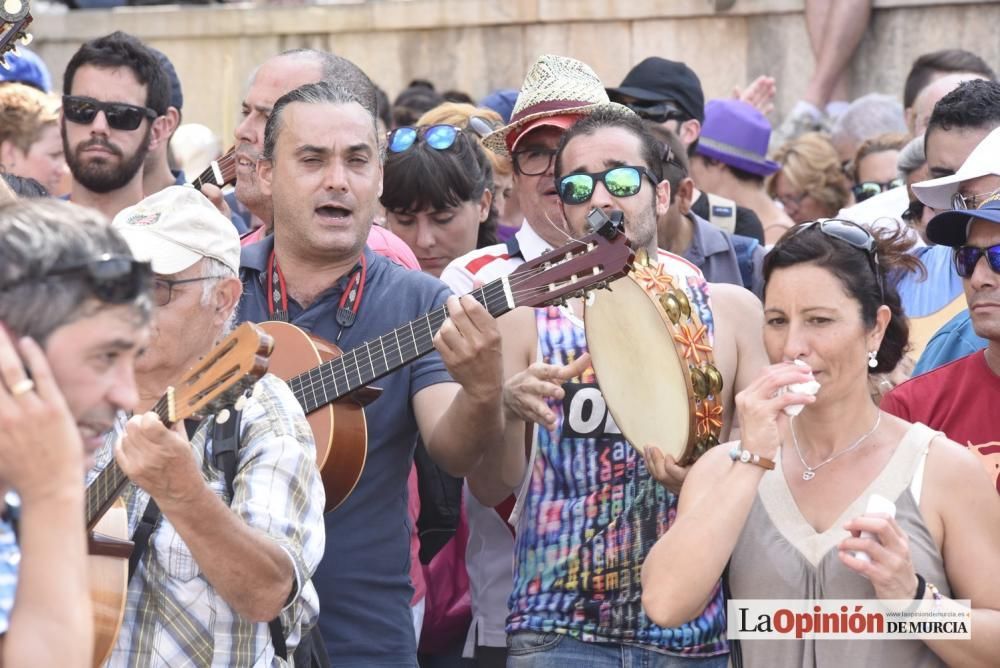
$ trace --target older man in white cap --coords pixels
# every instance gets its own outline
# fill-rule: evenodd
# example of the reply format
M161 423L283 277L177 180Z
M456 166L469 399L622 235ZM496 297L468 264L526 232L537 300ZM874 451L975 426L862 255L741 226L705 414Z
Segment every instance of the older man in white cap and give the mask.
M881 408L912 422L919 421L942 431L951 439L975 449L1000 488L1000 433L995 416L996 406L1000 405L1000 128L996 128L978 145L955 174L914 185L914 191L926 205L945 211L932 219L927 228L928 238L934 243L954 248L955 267L961 277L969 308L967 316L976 335L986 340L985 347L901 384L884 397Z
M111 666L200 665L219 667L284 665L281 661L299 645L303 633L314 624L319 609L310 578L321 557L324 545L323 488L315 462L315 445L302 409L288 387L277 377L264 375L240 412L226 423L209 418L184 430L166 428L151 408L170 386L227 334L243 288L237 276L241 248L235 228L203 195L191 188L171 186L118 213L113 222L136 256L153 263L156 308L150 346L135 364L140 400L136 414L118 428L98 454L98 469L103 469L114 458L133 485L126 494L130 531L136 543L124 621L109 661ZM235 462L227 463L222 452L235 449Z

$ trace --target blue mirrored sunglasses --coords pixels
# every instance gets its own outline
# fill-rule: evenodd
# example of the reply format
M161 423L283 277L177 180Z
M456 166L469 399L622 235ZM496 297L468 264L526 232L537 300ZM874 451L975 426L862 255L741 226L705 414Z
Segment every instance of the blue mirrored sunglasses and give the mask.
M458 127L450 125L439 124L423 127L403 126L395 129L388 134L388 150L393 153L400 153L410 149L420 140L424 141L430 147L437 150L445 150L451 147L462 133Z

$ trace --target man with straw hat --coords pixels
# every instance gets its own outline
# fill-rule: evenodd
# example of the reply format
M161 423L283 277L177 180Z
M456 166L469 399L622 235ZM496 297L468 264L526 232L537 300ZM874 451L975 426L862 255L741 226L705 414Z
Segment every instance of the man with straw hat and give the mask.
M524 215L523 225L509 242L475 250L453 261L439 277L458 295L471 291L477 282L486 282L511 273L517 266L565 243L571 237L564 220L554 183L553 166L556 146L564 132L580 119L601 108L627 109L610 101L602 82L588 65L575 59L554 55L543 55L536 60L527 73L507 125L484 138L483 144L492 151L512 157L514 192ZM467 559L473 620L468 636L465 655L475 657L479 666L504 666L506 659L506 635L507 599L511 591L513 542L511 529L506 522L513 503L512 495L495 508L478 502L470 493L466 497L470 537ZM488 473L496 468L484 466L479 469Z

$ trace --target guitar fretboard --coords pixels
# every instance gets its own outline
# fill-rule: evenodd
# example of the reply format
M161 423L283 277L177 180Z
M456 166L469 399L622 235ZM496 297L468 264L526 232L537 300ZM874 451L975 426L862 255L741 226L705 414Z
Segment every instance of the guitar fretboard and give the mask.
M443 306L390 332L353 349L289 380L288 384L307 414L363 387L433 350L433 338L448 317L447 309ZM513 309L516 304L507 276L493 281L470 293L494 318Z
M129 481L113 457L110 462L95 478L86 489L85 512L88 530L92 529L125 488ZM169 391L155 405L151 410L155 412L167 427L173 426L170 420L170 398Z

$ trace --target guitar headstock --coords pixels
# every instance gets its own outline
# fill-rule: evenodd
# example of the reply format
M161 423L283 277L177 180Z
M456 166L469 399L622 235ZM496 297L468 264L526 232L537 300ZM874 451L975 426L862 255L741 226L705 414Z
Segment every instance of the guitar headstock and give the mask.
M631 269L634 254L619 226L607 223L591 234L548 252L532 261L520 265L509 277L511 291L516 306L538 307L563 302L570 297L584 297L589 290L606 288L609 283L627 274Z
M16 48L15 40L20 40L23 45L27 46L32 39L31 34L26 31L33 18L30 13L30 8L28 0L1 0L0 5L0 66L7 67L4 54Z
M196 188L200 190L203 184L211 184L221 188L226 186L235 184L236 180L236 165L235 146L234 146L216 160L212 161L208 167L195 179L190 183Z
M233 405L267 371L270 355L273 348L273 339L252 323L244 323L238 327L189 370L183 379L168 391L164 421L169 425L190 417L201 416L218 412Z

